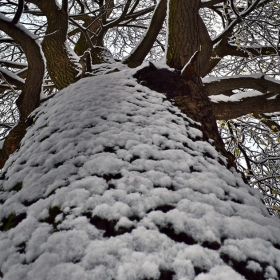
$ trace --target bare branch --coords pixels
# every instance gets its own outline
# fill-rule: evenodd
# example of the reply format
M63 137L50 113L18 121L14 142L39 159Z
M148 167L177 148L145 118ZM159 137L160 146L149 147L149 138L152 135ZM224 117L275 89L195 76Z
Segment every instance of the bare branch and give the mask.
M261 92L265 94L268 93L280 94L280 83L272 78L265 76L261 74L256 74L254 75L235 76L218 78L210 79L207 83L208 78L203 79L205 88L209 95L217 95L222 94L227 91L242 88L250 88Z
M18 23L21 16L23 12L24 4L24 0L19 0L17 11L12 21L12 23L16 24Z
M211 0L209 1L201 1L200 6L200 8L209 8L217 4L222 3L225 1L223 0Z
M8 85L12 84L16 86L17 88L22 90L24 86L25 83L24 80L19 77L15 74L1 67L0 66L0 70L1 76L5 81Z
M84 3L80 0L76 0L76 1L79 5L81 8L81 14L84 14L85 12L85 8Z
M129 7L132 1L133 0L127 0L127 1L123 10L120 16L116 19L115 19L103 26L104 27L102 28L107 30L112 27L119 23L123 20L124 20L128 12Z
M10 38L0 38L0 43L14 43L14 39Z
M0 65L3 65L7 67L10 67L18 69L23 69L27 67L29 65L25 63L17 63L12 61L8 61L0 59Z
M225 120L237 118L244 115L251 113L256 114L260 114L264 112L269 113L275 112L280 110L280 99L279 95L274 99L270 99L272 94L268 93L270 94L265 94L261 96L248 97L240 101L234 102L220 102L216 103L212 102L212 108L215 116L217 120Z

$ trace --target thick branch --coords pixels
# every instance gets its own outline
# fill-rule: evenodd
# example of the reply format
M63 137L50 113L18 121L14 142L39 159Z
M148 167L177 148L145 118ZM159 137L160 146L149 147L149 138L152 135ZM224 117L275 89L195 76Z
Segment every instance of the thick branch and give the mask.
M222 58L228 55L242 57L250 57L250 55L258 56L263 55L264 55L268 56L276 53L275 48L267 46L255 48L251 47L243 48L242 46L242 49L235 45L232 45L227 42L227 38L223 38L215 47L212 51L211 57L213 57L207 61L209 62L205 61L203 69L201 76L203 77L211 72L214 68L220 61Z
M250 53L255 56L264 55L268 55L277 54L275 48L274 48L271 46L253 47L243 47L241 48L235 45L232 45L228 43L224 46L224 54L227 55L243 57L249 57L249 55Z
M217 4L222 3L225 1L223 0L211 0L209 1L201 1L200 6L200 8L209 8Z
M263 93L271 93L280 94L280 83L275 80L269 77L265 76L261 74L256 74L254 75L250 75L225 77L212 79L206 78L203 80L205 88L210 95L216 95L223 94L229 90L239 89L240 88L248 88L253 89L259 91Z
M272 94L264 94L266 95L259 96L249 97L237 102L220 102L216 103L212 102L212 108L216 119L225 120L237 118L243 115L250 113L257 114L266 113L270 113L275 112L280 110L280 99L279 95L274 99L268 99Z
M211 58L212 52L213 44L207 29L201 17L199 15L198 18L199 35L200 43L200 49L201 47L199 58L199 72L201 77L203 77L209 73L207 67L205 67L209 62Z
M0 167L1 169L11 153L13 153L18 147L23 136L24 136L27 126L26 121L31 112L39 106L40 96L45 68L40 46L36 41L36 38L30 36L28 31L22 26L18 24L14 24L11 20L0 14L0 29L14 39L17 44L19 44L25 53L28 63L28 71L25 83L21 94L17 100L17 105L20 112L20 122L9 134L6 139L2 150L0 150Z
M15 15L12 21L12 23L16 24L18 23L21 16L23 12L24 4L24 0L19 0L18 7Z
M44 69L44 60L42 56L40 47L34 38L30 36L28 31L22 26L18 27L19 24L15 25L9 19L2 16L0 18L0 29L2 30L11 37L19 44L25 53L28 63L28 72L25 84L22 93L17 101L18 106L21 114L21 119L26 119L27 117L39 104L41 89L45 67Z
M136 67L140 65L143 61L152 47L162 27L164 20L166 16L167 4L167 0L161 0L157 6L152 17L149 28L138 45L124 61L124 63L128 65L130 67Z
M68 28L68 13L60 8L57 3L53 0L43 1L45 0L30 0L29 2L33 3L38 6L41 11L47 16L48 24L46 34L42 43L42 46L47 63L47 68L50 76L52 80L58 89L61 89L68 86L76 81L76 76L78 73L77 67L78 57L76 62L72 57L70 57L68 49L66 45L66 39ZM66 1L64 1L64 9L67 9Z
M280 110L280 84L268 77L258 74L260 75L248 76L233 76L230 78L226 77L226 78L217 79L208 83L204 83L204 86L209 95L216 95L228 93L228 91L240 88L248 88L253 89L264 93L261 95L251 97L247 97L241 100L234 102L226 102L222 101L216 103L212 102L213 111L217 119L231 119L236 118L249 113L257 114L266 113L270 113L275 112Z

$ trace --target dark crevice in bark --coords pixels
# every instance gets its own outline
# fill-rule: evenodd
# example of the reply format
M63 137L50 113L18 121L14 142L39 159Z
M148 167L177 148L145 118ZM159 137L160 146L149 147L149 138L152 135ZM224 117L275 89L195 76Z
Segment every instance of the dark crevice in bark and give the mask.
M160 206L159 206L153 209L151 209L146 212L147 214L154 211L160 211L164 213L166 213L176 208L175 206L171 205L162 205Z
M33 200L24 200L21 202L24 206L28 207L40 200L40 198Z
M219 250L221 248L221 244L215 241L211 242L207 241L205 241L200 245L203 247L205 247L212 250Z
M56 231L57 228L57 225L61 222L56 222L55 220L57 216L63 213L59 207L58 206L54 206L54 207L49 208L49 214L47 218L40 220L41 222L45 222L52 225Z
M199 275L201 273L207 273L208 271L207 270L200 267L198 267L194 266L194 270L196 275Z
M23 182L19 182L13 186L9 191L16 191L17 192L21 190L23 186L22 183Z
M171 224L164 227L159 227L159 229L160 233L164 234L174 241L177 242L184 243L188 245L192 245L197 244L197 242L193 237L189 235L184 232L176 233Z
M10 230L10 229L15 227L22 221L26 218L26 213L22 213L17 215L15 213L11 213L7 218L3 218L1 221L0 226L0 231L5 231L3 232Z
M123 227L119 227L117 230L115 227L118 221L114 220L109 220L101 218L97 216L91 217L91 213L85 213L85 217L86 216L90 219L90 223L96 227L97 229L102 230L104 231L103 236L104 237L109 237L107 238L113 237L127 233L130 233L133 229L134 227L127 228Z
M105 174L103 175L103 179L107 182L108 182L113 179L116 180L117 180L122 178L122 174L121 173L118 173L114 174Z
M170 270L160 270L160 278L157 280L172 280L174 275L175 275L175 272Z
M24 254L25 253L26 245L27 245L26 242L23 242L21 243L16 246L17 248L17 252L21 253L19 254Z
M239 261L232 259L229 255L222 253L220 256L226 264L230 265L230 266L240 274L244 276L247 280L264 280L268 278L266 277L265 276L265 269L269 264L264 262L260 263L257 261L258 262L262 269L261 271L258 270L254 271L250 269L247 267L248 261L255 261L257 260L252 259L248 259L245 261ZM280 271L275 268L278 274L278 278L280 275Z

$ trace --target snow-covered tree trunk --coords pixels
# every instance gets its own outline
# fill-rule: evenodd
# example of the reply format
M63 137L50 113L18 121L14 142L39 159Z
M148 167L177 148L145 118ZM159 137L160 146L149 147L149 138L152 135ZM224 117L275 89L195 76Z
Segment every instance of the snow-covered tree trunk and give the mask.
M179 110L169 99L169 95L156 92L145 86L145 79L139 84L139 72L124 69L120 72L84 79L63 90L52 99L44 103L35 113L36 122L28 131L18 152L12 155L2 171L0 200L0 277L5 280L12 279L68 279L105 279L127 280L140 279L194 279L199 280L280 279L280 227L279 220L269 215L258 192L248 187L234 168L227 169L226 160L210 143L204 140L200 125ZM120 63L111 68L124 68ZM169 69L159 69L161 74Z

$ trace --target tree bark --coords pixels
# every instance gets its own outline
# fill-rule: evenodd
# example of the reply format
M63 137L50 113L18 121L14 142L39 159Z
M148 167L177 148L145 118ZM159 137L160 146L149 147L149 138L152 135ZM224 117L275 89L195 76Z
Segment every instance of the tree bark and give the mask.
M19 152L3 169L0 179L0 243L1 247L0 274L3 279L17 279L18 274L23 279L70 279L73 274L80 279L152 279L157 280L188 279L278 279L280 275L280 250L279 221L270 217L255 190L250 189L233 170L229 170L217 162L218 154L212 146L202 140L194 122L165 99L163 95L149 90L144 85L166 91L166 96L180 103L178 93L192 102L190 108L196 116L198 105L202 111L209 105L201 103L199 91L196 100L187 96L186 91L201 90L201 82L192 79L187 81L182 79L179 71L172 71L151 65L138 72L139 86L131 77L116 73L101 77L94 77L67 89L50 101L38 117L38 121L30 130ZM69 127L69 122L81 124ZM77 86L81 93L76 96ZM79 108L84 108L81 115Z
M33 1L28 1L38 6L41 11L46 15L48 23L46 34L42 43L43 50L47 63L47 69L52 80L55 85L58 89L64 88L76 81L76 77L78 73L77 66L78 60L74 61L76 60L70 54L66 44L66 39L68 28L68 14L67 10L60 8L55 1L31 0Z
M5 20L1 17L0 22L0 29L2 30L11 37L21 46L27 58L28 64L28 70L26 79L21 93L16 102L20 113L20 122L9 134L5 140L3 148L0 151L0 167L1 169L11 153L13 153L18 147L25 133L27 126L26 121L31 112L39 106L40 102L40 97L45 69L44 61L39 43L26 32L23 26L16 25L8 20L10 19Z
M210 54L208 49L211 44L206 28L199 15L199 10L200 6L199 1L193 0L186 1L176 0L169 0L168 31L166 57L166 62L168 66L180 70L188 63L189 63L195 52L201 50L196 60L191 62L193 74L186 78L182 78L179 74L178 82L174 83L172 97L175 101L177 106L185 113L193 119L201 124L201 128L205 140L213 139L219 152L228 158L230 165L235 166L234 159L232 155L225 150L224 144L219 134L215 118L208 95L203 86L200 76L200 64L209 60Z
M157 69L151 62L150 65L138 71L135 76L140 83L158 92L164 93L169 100L174 101L176 106L184 113L201 125L197 127L203 132L203 140L208 141L214 141L214 145L220 153L227 158L230 166L236 166L234 156L226 150L217 128L216 119L212 109L211 103L204 89L201 79L194 72L194 76L188 80L183 78L180 71L170 71L166 69Z
M195 52L200 50L199 25L199 1L195 0L182 1L180 0L170 0L169 3L168 28L167 44L166 57L166 61L167 65L173 68L181 70L184 66L189 60ZM197 72L199 69L197 66Z
M19 147L20 143L24 136L26 132L28 125L25 121L20 121L9 133L5 140L4 144L2 149L0 149L0 168L2 169L11 154L15 152Z

